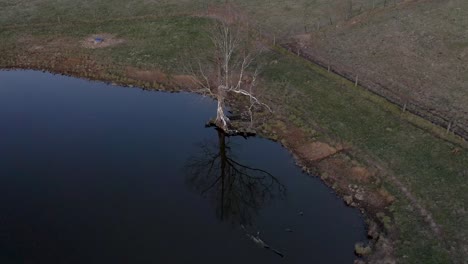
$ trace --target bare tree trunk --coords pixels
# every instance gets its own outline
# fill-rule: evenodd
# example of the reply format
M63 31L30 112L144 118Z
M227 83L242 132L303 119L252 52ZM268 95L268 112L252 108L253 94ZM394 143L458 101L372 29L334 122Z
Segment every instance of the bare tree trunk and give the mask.
M221 166L221 208L221 217L220 215L221 220L224 220L224 206L225 208L224 202L225 186L225 182L227 159L226 149L225 138L225 134L222 132L218 130L219 147L219 151Z
M228 125L230 121L228 117L225 115L224 108L224 97L222 96L218 96L217 101L217 113L216 122L217 126L221 128L225 131L228 131Z

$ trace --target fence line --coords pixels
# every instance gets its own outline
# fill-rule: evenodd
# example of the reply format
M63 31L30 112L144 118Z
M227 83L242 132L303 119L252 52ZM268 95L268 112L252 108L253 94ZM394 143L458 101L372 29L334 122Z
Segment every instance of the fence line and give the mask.
M459 136L465 140L468 140L468 131L467 127L468 121L462 118L456 123L450 118L438 112L434 109L427 108L418 103L413 100L403 100L401 95L379 82L371 80L371 78L366 78L361 74L359 75L348 70L345 70L344 67L339 67L331 66L328 60L323 59L319 55L311 54L306 51L302 50L300 46L292 43L282 44L281 46L295 55L305 59L352 82L357 83L368 91L383 98L389 102L400 107L402 109L422 118L434 124L450 131Z

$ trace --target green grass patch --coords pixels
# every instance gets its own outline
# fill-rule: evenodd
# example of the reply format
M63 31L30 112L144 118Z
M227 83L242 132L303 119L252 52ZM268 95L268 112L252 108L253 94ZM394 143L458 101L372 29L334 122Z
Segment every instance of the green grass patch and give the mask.
M96 58L136 67L154 67L163 69L167 72L181 73L184 65L195 56L205 56L212 45L204 30L213 22L205 18L175 16L171 17L154 18L132 21L117 21L102 23L91 23L65 24L49 27L25 28L5 30L0 33L0 39L4 43L11 42L22 36L31 36L41 44L47 47L47 43L56 40L65 39L65 44L80 47L82 41L87 37L93 34L106 33L113 34L116 38L123 39L124 43L109 47L92 49L81 48L81 53L92 55ZM61 48L55 48L50 52L59 52Z

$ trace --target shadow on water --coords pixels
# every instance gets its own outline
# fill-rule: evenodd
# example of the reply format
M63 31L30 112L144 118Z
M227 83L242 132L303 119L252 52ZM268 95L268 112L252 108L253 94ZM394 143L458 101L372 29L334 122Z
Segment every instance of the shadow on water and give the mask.
M276 198L280 199L284 199L286 192L286 187L282 184L278 178L263 169L251 167L237 160L231 148L228 136L220 130L217 130L218 142L206 142L200 145L200 153L190 158L186 165L188 174L187 179L188 184L201 193L201 195L210 199L215 206L216 214L219 220L227 222L240 226L247 226L252 224L253 218L263 206L267 204Z
M239 226L246 234L248 238L258 246L271 250L281 257L285 257L283 253L271 247L262 240L259 233L255 234L251 234L246 228L252 226L255 221L255 217L263 207L269 204L275 199L283 200L286 196L286 186L281 183L279 179L267 171L259 168L252 167L238 160L232 151L232 147L229 140L230 136L226 135L223 131L216 129L217 133L217 142L206 141L200 145L200 150L199 154L191 157L188 161L186 166L187 172L187 183L196 190L203 196L211 200L214 205L217 218L222 222L228 222L235 226Z

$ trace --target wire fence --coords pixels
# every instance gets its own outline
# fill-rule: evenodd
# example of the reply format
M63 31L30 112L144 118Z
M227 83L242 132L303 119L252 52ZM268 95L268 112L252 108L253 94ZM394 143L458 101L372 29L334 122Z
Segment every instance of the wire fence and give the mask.
M451 132L459 136L465 140L468 140L468 115L462 114L459 116L453 117L453 113L447 113L443 114L440 110L435 107L426 106L416 100L412 99L411 100L407 94L397 93L398 89L393 89L378 81L379 78L374 78L362 74L358 74L355 70L350 69L344 66L332 65L329 60L326 59L318 54L302 49L300 45L293 43L289 43L280 45L284 48L298 56L305 59L346 79L359 85L369 91L383 98L391 103L400 107L403 111L407 111L424 119L429 121L434 124L446 129L447 133Z

